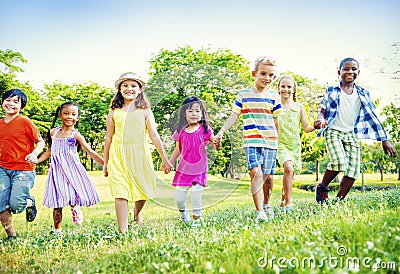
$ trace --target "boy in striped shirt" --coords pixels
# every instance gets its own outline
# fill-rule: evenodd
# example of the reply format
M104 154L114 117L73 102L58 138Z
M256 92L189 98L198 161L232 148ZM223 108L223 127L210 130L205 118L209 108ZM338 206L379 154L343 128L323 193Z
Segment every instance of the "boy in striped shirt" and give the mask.
M243 132L243 147L245 150L248 168L250 172L251 182L251 190L257 213L256 219L265 222L274 217L274 213L272 208L269 204L269 200L273 186L273 175L275 171L276 159L276 155L278 144L278 124L277 117L281 111L280 96L276 91L269 90L268 87L275 79L277 73L276 62L269 58L263 56L256 59L254 68L252 74L255 79L254 86L249 89L239 91L232 109L232 113L214 139L218 142L222 140L224 132L230 129L235 123L241 113L244 125Z

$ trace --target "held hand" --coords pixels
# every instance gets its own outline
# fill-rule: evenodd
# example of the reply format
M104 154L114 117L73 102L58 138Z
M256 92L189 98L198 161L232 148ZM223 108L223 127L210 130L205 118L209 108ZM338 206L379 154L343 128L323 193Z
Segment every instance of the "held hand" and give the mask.
M219 146L223 138L223 132L221 131L220 130L216 136L215 134L214 140L214 144Z
M103 167L103 173L104 177L108 177L108 172L107 167L105 164Z
M25 160L32 164L36 164L38 163L38 159L36 153L30 153L32 154L28 154L25 158Z
M320 129L326 126L327 125L327 121L324 119L319 119L315 121L313 127L316 129Z
M215 150L219 150L220 146L221 146L221 142L216 143L214 142L210 143L212 144L212 146Z
M391 145L389 141L383 141L382 143L382 147L386 155L387 153L390 157L395 158L397 157L397 152L395 148Z
M172 165L170 161L168 160L163 160L161 166L160 170L161 168L162 172L163 170L165 174L168 174L172 169Z

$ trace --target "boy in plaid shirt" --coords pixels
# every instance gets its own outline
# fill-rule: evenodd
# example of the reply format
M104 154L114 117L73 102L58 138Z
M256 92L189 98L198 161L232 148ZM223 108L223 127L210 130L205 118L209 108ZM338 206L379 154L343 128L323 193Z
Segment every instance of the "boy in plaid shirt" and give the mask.
M397 157L397 151L390 143L386 134L377 116L374 112L375 106L372 102L368 91L354 83L359 74L359 63L353 58L349 57L342 60L339 67L338 74L341 80L338 85L327 88L326 93L322 101L318 119L314 125L315 128L322 128L317 136L324 136L327 150L330 161L323 177L322 182L317 185L316 190L316 200L318 203L325 204L328 197L329 183L337 176L340 171L344 172L337 195L337 199L343 199L349 192L360 172L360 148L358 144L357 138L364 139L373 139L382 142L382 146L385 153L389 153L392 158Z

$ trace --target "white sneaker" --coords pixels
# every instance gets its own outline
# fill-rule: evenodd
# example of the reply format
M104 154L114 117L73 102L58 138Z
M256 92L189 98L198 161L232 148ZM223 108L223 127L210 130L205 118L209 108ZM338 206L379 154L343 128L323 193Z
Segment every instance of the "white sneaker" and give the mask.
M54 229L53 231L53 234L56 236L62 236L63 232L62 234L62 228L58 229Z
M270 221L269 220L265 212L263 211L257 211L256 218L257 221L266 222Z
M181 212L181 220L186 223L190 222L191 221L190 214L189 210L184 210L186 211Z
M268 219L273 219L274 217L274 212L272 206L268 205L264 205L263 207L264 211L267 215L270 218Z
M198 220L193 220L191 224L191 227L197 227L201 226L201 222L200 219L196 219Z

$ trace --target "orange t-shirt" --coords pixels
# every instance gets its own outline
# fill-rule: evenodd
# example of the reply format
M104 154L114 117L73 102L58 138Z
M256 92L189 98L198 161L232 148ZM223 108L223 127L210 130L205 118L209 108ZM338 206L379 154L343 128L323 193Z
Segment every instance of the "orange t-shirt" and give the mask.
M11 170L33 171L35 169L35 165L25 160L25 157L33 151L36 143L41 137L40 132L31 120L27 117L20 115L7 123L2 119L0 119L0 166L6 169Z

